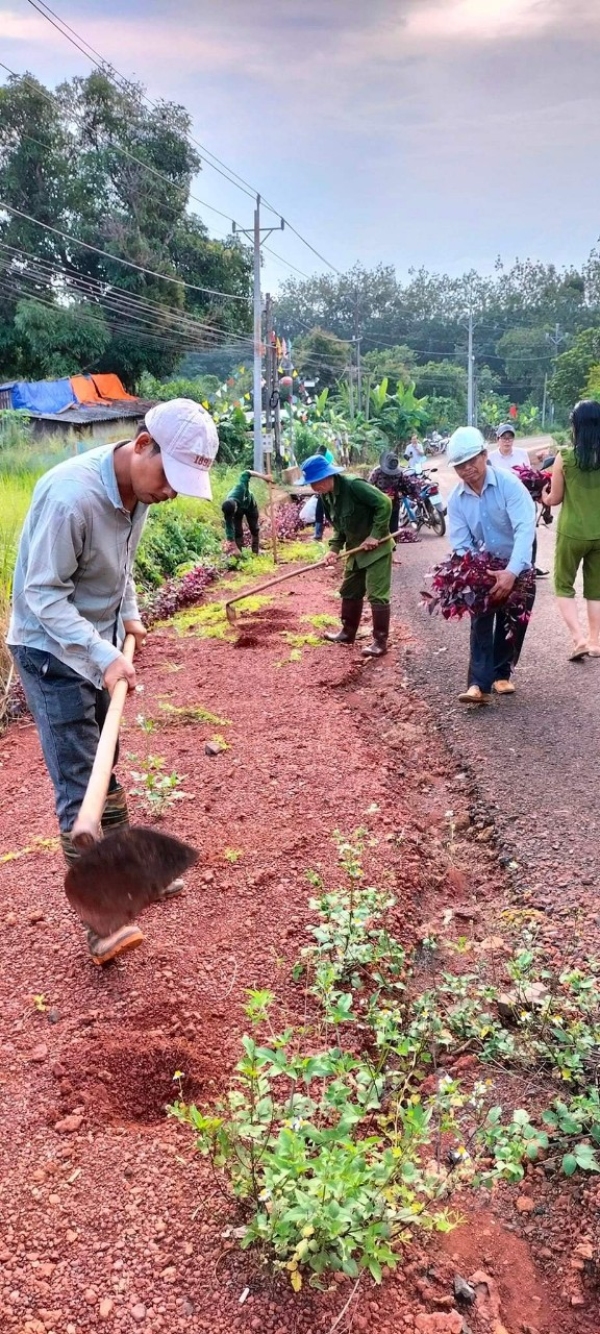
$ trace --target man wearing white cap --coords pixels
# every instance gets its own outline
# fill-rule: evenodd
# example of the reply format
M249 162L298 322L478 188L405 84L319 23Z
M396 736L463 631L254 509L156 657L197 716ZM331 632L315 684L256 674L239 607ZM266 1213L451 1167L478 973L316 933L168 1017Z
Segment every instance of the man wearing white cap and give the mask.
M58 465L37 482L21 537L14 577L12 614L7 638L34 721L53 786L63 852L69 865L78 856L69 835L85 793L112 690L123 677L134 690L137 674L121 653L125 633L132 633L141 649L146 633L140 618L132 573L135 555L150 504L173 500L178 494L211 500L209 471L218 449L217 429L210 415L192 400L176 399L150 408L135 439L95 449ZM132 923L104 940L88 930L88 945L94 962L102 964L143 941L139 928ZM102 824L105 833L128 824L126 797L113 772Z
M522 483L512 471L496 471L489 463L483 437L475 427L463 427L454 432L449 442L447 456L460 479L448 500L449 540L454 553L484 552L507 561L505 568L495 572L495 582L491 592L493 607L487 614L471 617L470 661L467 690L458 696L461 703L479 705L490 701L492 689L499 695L513 694L515 689L510 675L520 656L527 626L521 626L511 641L507 637L508 626L501 606L510 593L518 576L531 565L535 526L535 505Z

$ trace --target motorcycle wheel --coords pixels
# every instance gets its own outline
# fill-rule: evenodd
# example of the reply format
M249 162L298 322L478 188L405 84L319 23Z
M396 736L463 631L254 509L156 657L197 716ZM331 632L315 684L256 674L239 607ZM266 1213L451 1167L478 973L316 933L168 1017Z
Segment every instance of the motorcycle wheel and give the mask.
M428 524L436 534L441 537L445 535L446 531L446 523L444 514L429 502L428 505Z

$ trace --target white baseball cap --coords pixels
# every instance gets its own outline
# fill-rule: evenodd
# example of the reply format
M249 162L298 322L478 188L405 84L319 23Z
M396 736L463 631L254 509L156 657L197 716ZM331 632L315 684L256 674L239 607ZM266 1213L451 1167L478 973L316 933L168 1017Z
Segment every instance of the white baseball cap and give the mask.
M487 448L482 434L477 428L466 426L457 429L450 438L447 449L447 461L454 466L459 466L483 452Z
M201 405L190 399L177 398L156 405L145 414L145 424L149 433L161 450L164 471L169 485L180 494L201 499L212 500L209 470L218 452L219 444L217 429L212 417Z

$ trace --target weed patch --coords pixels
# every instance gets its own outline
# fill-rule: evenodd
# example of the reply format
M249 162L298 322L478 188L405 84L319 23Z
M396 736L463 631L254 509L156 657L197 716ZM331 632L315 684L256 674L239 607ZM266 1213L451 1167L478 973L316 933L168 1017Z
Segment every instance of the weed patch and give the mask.
M257 1247L264 1260L299 1290L305 1280L318 1287L332 1270L356 1276L366 1268L378 1283L384 1266L394 1267L415 1226L448 1230L457 1220L450 1206L453 1188L520 1180L528 1162L544 1161L549 1170L600 1172L600 1097L587 1061L600 1042L596 968L551 978L527 941L507 963L510 1005L498 985L477 974L444 974L438 987L425 992L418 988L419 962L390 932L386 919L395 899L385 891L365 884L361 858L367 831L356 830L350 841L336 835L342 885L329 891L316 873L307 873L315 894L309 905L317 918L293 971L294 981L304 987L306 1022L281 1028L275 1020L276 1000L271 991L252 990L244 1008L249 1024L229 1094L207 1110L179 1101L169 1110L194 1131L198 1149L226 1179L244 1220L241 1247ZM546 1108L519 1108L506 1115L494 1099L493 1072L523 1067L546 1079ZM481 1062L468 1088L446 1070L467 1049ZM576 1095L568 1100L556 1097L556 1082L567 1079Z

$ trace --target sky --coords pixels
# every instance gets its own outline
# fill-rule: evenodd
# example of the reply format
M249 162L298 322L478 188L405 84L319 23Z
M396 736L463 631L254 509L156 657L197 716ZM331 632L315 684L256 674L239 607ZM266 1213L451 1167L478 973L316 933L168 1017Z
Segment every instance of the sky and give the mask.
M473 268L489 274L499 254L507 263L517 256L580 265L600 234L600 5L597 0L279 0L129 0L50 0L53 10L123 73L143 80L151 97L180 101L192 115L194 135L281 212L332 266L393 264L402 278L418 267L458 274ZM91 69L90 63L25 0L0 0L1 60L19 73L29 70L49 86ZM206 162L192 189L245 227L252 225L253 200L224 180ZM288 230L273 236L267 245L306 274L327 271L327 266ZM262 289L275 291L291 271L265 251ZM230 230L226 221L194 203L215 236ZM279 223L276 215L263 210L264 224Z

